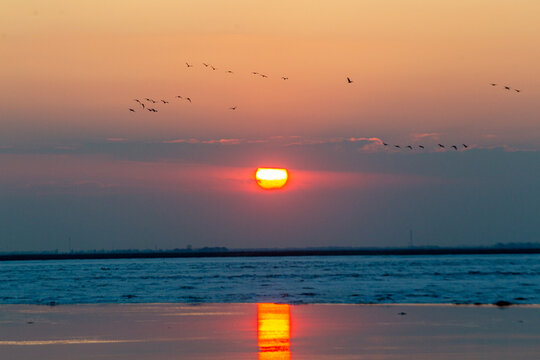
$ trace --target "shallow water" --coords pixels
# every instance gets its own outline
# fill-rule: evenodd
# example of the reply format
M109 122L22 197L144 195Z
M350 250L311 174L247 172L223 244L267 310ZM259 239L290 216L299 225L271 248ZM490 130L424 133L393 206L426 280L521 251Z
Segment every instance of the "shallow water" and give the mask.
M113 303L228 303L251 302L316 303L492 303L501 300L525 304L540 304L540 255L371 256L285 257L168 259L75 260L53 261L17 261L0 263L0 304L46 304Z

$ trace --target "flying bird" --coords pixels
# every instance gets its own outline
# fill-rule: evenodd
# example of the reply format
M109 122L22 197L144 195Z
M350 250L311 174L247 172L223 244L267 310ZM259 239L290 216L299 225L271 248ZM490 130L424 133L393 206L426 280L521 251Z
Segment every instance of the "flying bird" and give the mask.
M135 99L133 100L139 103L140 103L142 102L138 99Z
M288 77L281 77L281 79L286 80L288 80Z
M232 75L233 71L229 70L228 70L227 73L231 73Z
M495 86L498 84L494 83L490 83L491 86Z
M207 67L209 66L209 64L203 63L204 66Z
M419 145L419 148L424 149L424 146L423 145Z
M169 102L165 100L162 99L161 102L164 104L168 104Z
M347 83L349 83L349 84L354 82L348 77L347 78Z
M445 146L439 143L438 146L441 148L445 148Z
M458 150L456 145L454 145L450 146L456 150Z
M185 99L191 103L192 101L189 97L185 97L187 98Z
M176 98L182 99L184 97L180 96L176 96Z
M508 90L512 89L508 86L503 87L507 90Z
M412 150L414 148L410 145L409 145L406 147Z
M520 93L522 91L519 89L513 89L518 93Z
M397 148L402 148L398 145L393 145Z
M217 69L213 66L209 66L213 69L211 70L215 70Z
M265 78L269 77L268 76L264 74L260 74L261 77Z
M468 145L464 144L462 144L464 148L468 148Z
M131 112L135 112L135 110L131 108L129 108L130 113Z
M256 75L260 73L257 72L252 72L252 74Z
M234 107L230 107L230 110L236 110L237 106L232 106Z
M187 67L190 68L188 67L193 67L193 65L188 63L187 61L186 63Z
M140 105L141 105L144 110L145 108L145 104L144 103L140 103Z
M384 146L388 146L388 144L384 142L382 143Z

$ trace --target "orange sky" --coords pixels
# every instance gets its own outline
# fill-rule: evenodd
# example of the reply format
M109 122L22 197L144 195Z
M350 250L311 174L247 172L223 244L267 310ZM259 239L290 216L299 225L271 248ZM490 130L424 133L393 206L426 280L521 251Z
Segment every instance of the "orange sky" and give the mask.
M10 145L38 142L60 143L120 137L136 140L158 141L181 137L227 137L285 135L320 136L375 136L399 140L409 139L412 133L439 132L454 138L466 136L468 142L481 142L484 135L495 134L504 143L526 143L537 146L539 134L540 58L540 1L486 1L285 1L264 2L242 1L77 1L21 1L7 0L0 15L0 69L2 106L0 122L0 142ZM135 97L165 98L172 101L157 113L128 113ZM523 89L519 95L488 86L489 81ZM175 102L174 95L191 96L193 104ZM267 79L251 75L252 70L270 75ZM219 70L210 71L201 62L213 63ZM348 85L344 82L348 75L356 82ZM193 63L195 67L186 69L185 60ZM234 105L239 107L234 112L227 109Z
M416 245L463 245L537 241L540 230L538 222L540 131L540 0L386 0L280 1L156 0L69 1L3 0L0 15L0 155L0 251L62 248L70 237L76 249L207 246L250 247L353 246L400 246L407 243L410 229L414 229ZM259 166L287 168L291 179L283 189L269 192L258 188L252 175ZM144 102L159 112L144 111L133 99L168 99L169 104ZM519 93L505 90L503 85L523 90ZM215 72L202 63L215 65ZM176 97L191 97L192 103ZM252 71L269 75L264 79Z

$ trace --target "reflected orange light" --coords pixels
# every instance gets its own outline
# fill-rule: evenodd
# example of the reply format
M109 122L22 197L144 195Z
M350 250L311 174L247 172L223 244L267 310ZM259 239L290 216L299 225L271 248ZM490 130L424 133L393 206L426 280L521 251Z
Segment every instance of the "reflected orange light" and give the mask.
M255 175L255 178L259 186L264 189L278 189L283 187L287 183L288 177L288 173L286 169L270 168L258 168Z
M259 360L291 360L290 347L290 306L287 304L279 304L259 303L257 306L257 318L258 324L257 329L259 352Z

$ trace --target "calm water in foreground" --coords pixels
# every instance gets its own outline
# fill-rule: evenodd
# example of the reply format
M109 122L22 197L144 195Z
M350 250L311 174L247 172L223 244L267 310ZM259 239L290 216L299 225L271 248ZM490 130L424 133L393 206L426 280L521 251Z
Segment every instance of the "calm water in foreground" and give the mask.
M35 360L94 360L99 359L132 360L364 360L537 360L540 352L540 312L538 306L517 306L501 309L494 306L412 305L331 305L325 304L299 305L259 303L255 304L236 304L101 304L50 306L26 305L0 305L0 359Z
M270 302L299 304L304 303L492 303L501 300L524 304L540 304L540 255L456 255L450 256L343 256L321 257L154 259L36 261L0 262L0 304L34 304L127 303L217 303Z

